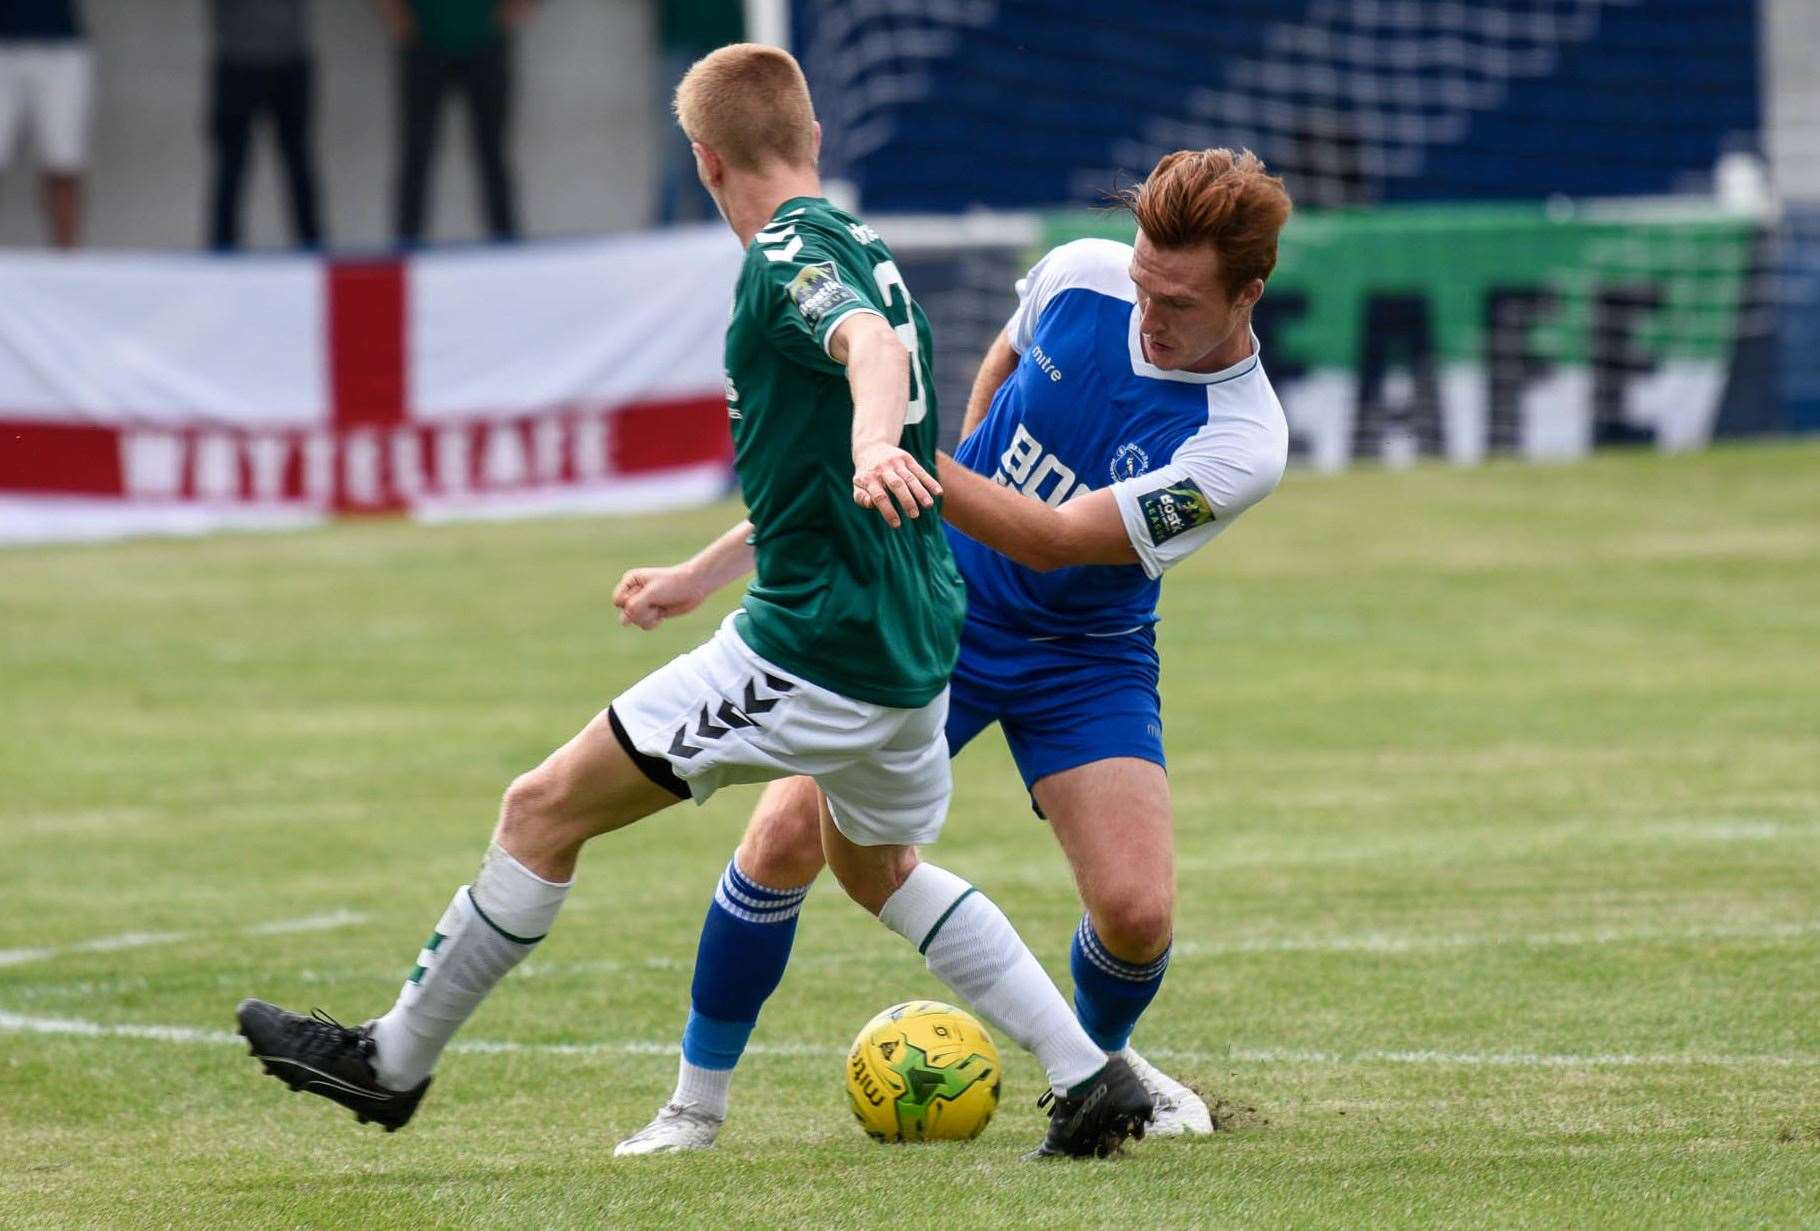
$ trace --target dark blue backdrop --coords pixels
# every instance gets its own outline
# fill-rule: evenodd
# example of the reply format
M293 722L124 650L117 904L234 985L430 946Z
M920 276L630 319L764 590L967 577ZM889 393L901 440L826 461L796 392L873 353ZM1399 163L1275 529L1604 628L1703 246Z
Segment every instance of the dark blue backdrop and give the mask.
M1652 194L1697 187L1727 142L1753 140L1759 123L1756 0L1563 0L1352 3L1348 0L1234 0L1230 3L1094 0L1054 3L965 0L798 0L794 36L822 112L831 172L855 181L869 210L928 211L1091 203L1118 171L1139 176L1156 152L1180 144L1248 143L1295 178L1309 117L1337 96L1303 91L1311 70L1331 69L1341 103L1323 123L1347 125L1372 114L1453 120L1453 132L1405 143L1419 166L1354 168L1357 200L1471 199ZM1477 21L1499 11L1553 17L1558 35L1537 42L1519 25L1508 39L1487 38ZM1207 92L1269 101L1276 110L1250 126L1228 122L1204 105ZM1449 77L1494 101L1450 107L1433 99ZM1538 75L1503 72L1494 62L1500 52L1546 64ZM1472 18L1471 31L1435 62L1437 41L1457 34L1462 10ZM1428 87L1426 100L1396 99L1413 77ZM1397 12L1420 17L1419 28L1396 28ZM1258 87L1259 72L1274 76L1275 85Z

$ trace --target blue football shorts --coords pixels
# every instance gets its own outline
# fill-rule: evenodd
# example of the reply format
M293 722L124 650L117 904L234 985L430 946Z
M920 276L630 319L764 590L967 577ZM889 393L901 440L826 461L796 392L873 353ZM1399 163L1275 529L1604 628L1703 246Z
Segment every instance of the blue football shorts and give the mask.
M1158 687L1159 661L1151 627L1110 637L1077 636L1032 642L1026 635L970 618L964 626L958 662L952 676L946 735L951 757L994 721L999 722L1026 788L1052 774L1113 757L1139 758L1165 766Z

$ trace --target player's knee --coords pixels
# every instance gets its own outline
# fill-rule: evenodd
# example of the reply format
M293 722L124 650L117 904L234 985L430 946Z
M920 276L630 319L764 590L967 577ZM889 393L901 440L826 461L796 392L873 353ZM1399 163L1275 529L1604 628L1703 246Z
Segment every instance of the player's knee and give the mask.
M1105 900L1095 903L1091 911L1094 927L1102 942L1117 957L1127 962L1140 963L1152 961L1168 947L1173 932L1173 901L1167 896L1152 889L1138 888L1108 895Z
M828 865L849 897L874 915L879 915L885 904L902 885L918 864L915 847L894 847L887 848L850 848L844 858L833 851L828 851Z
M502 801L498 832L501 839L518 838L536 839L541 846L557 834L565 825L564 792L559 778L544 765L515 778L506 789ZM516 849L507 840L507 849Z
M762 806L745 833L737 854L738 865L744 875L759 884L771 888L792 888L811 883L824 864L817 812L811 807L806 811L785 801L778 807Z

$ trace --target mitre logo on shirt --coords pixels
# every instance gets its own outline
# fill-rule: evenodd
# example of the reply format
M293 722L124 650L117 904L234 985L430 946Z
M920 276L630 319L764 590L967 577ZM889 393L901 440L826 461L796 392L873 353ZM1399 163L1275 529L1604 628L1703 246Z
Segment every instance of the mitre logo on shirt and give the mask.
M1210 502L1192 479L1185 478L1179 482L1139 496L1139 505L1144 515L1152 543L1158 545L1197 526L1215 521L1216 517Z
M840 281L832 261L803 266L789 284L787 292L812 330L833 311L848 304L858 302L858 296Z

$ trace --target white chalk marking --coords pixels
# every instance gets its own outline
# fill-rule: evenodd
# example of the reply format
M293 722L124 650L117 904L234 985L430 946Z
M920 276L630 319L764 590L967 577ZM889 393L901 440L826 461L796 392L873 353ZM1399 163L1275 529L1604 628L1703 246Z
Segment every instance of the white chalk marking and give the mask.
M1176 957L1288 952L1350 952L1399 953L1502 946L1519 947L1548 947L1621 944L1634 942L1720 940L1772 941L1803 938L1820 934L1820 922L1759 925L1716 925L1688 928L1607 928L1579 931L1523 933L1455 933L1403 935L1378 933L1266 937L1223 942L1178 941L1172 952Z
M0 968L66 956L109 952L190 941L210 934L202 932L185 931L181 932L128 932L55 947L0 950ZM254 925L241 929L241 935L265 936L327 930L364 922L367 917L363 914L343 910Z
M344 910L255 925L243 929L245 934L251 936L281 935L332 930L366 922L367 916L361 913Z
M1145 1049L1151 1059L1208 1065L1253 1064L1355 1065L1372 1063L1460 1067L1562 1068L1569 1069L1616 1067L1760 1067L1787 1068L1820 1066L1820 1054L1731 1054L1698 1052L1661 1054L1605 1053L1580 1054L1383 1049L1344 1051L1236 1047L1221 1051L1167 1048ZM189 1026L104 1023L80 1019L31 1016L0 1009L0 1033L90 1038L120 1038L192 1045L245 1045L235 1033ZM633 1040L556 1044L490 1040L456 1040L448 1050L469 1054L569 1056L675 1056L680 1049L675 1042ZM786 1057L826 1057L844 1055L846 1049L824 1045L753 1045L747 1048L749 1055Z

